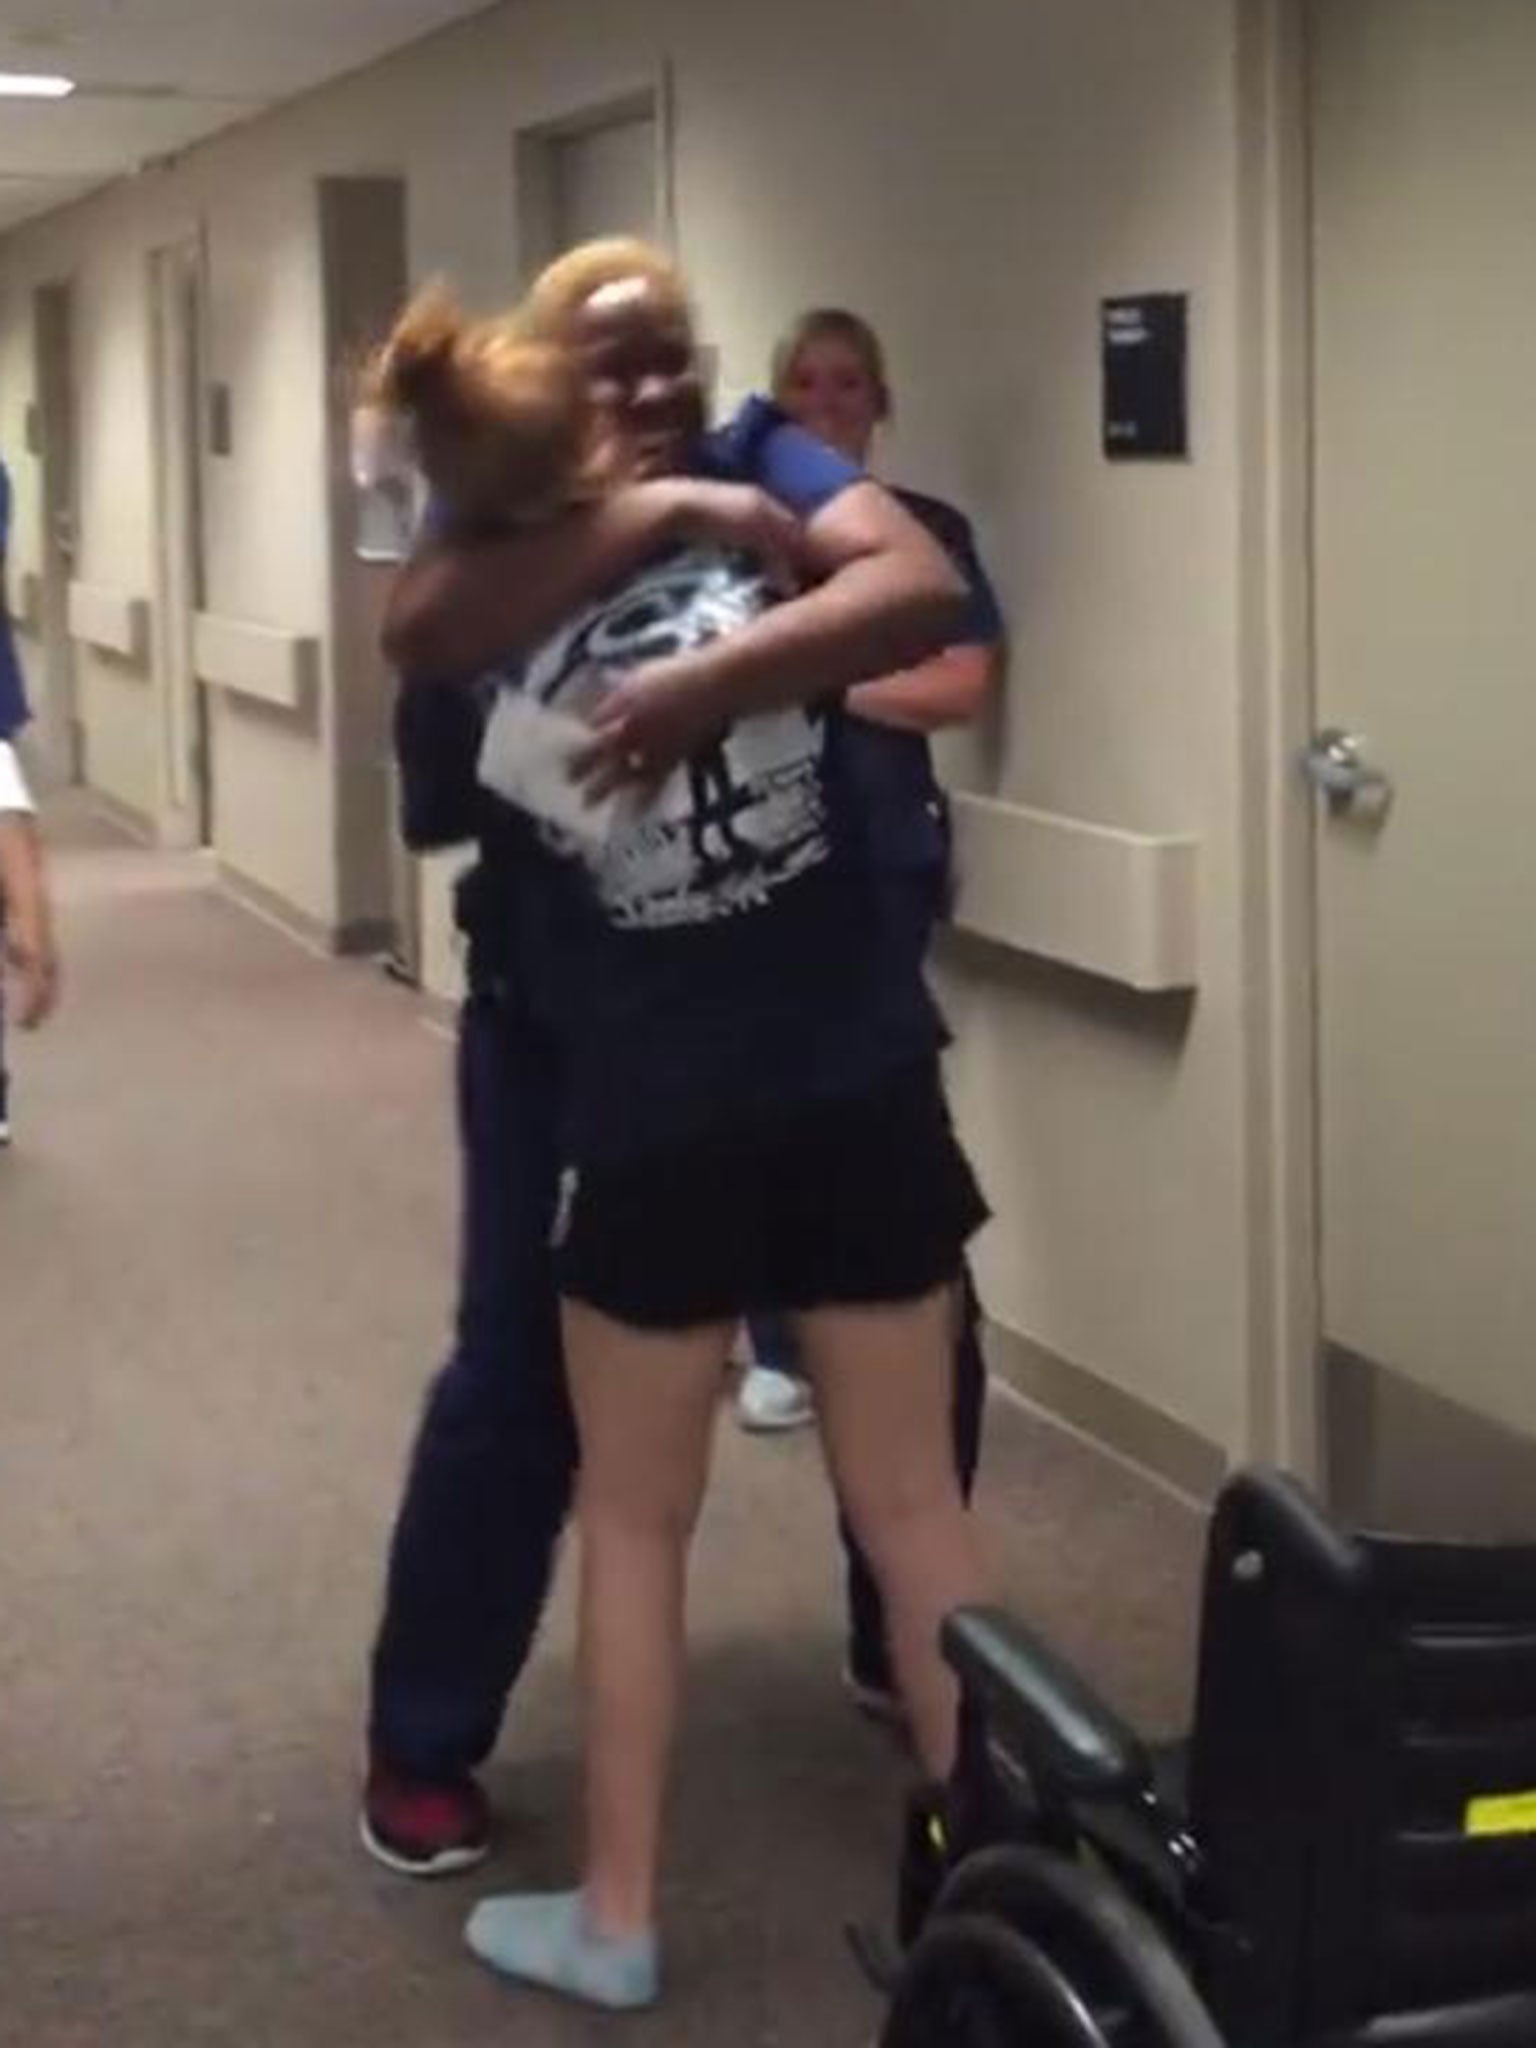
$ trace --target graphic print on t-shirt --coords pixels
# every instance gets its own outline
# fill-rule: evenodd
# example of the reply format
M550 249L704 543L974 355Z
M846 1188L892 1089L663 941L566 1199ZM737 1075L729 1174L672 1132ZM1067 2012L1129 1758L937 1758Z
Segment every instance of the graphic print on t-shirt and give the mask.
M546 824L539 831L554 850L586 862L609 920L627 929L657 929L709 922L763 905L776 890L826 859L830 845L821 770L824 730L799 708L743 719L673 775L645 810L626 809L599 845ZM703 645L755 619L773 600L763 573L747 559L701 548L668 556L580 614L540 649L524 671L519 687L547 708L584 717L607 682L657 660Z

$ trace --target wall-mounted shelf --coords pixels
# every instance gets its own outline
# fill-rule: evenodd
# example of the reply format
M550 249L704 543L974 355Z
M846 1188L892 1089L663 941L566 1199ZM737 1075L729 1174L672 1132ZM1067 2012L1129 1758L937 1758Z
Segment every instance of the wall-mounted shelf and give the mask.
M139 668L147 665L149 653L149 602L110 587L73 581L68 588L68 623L71 639Z
M199 680L224 691L288 711L304 712L312 702L319 682L320 646L319 639L212 614L199 614L194 624L193 661Z
M1193 837L1136 834L973 795L957 794L953 801L958 896L953 921L957 929L999 945L1064 964L1145 993L1193 990L1198 982L1199 844Z

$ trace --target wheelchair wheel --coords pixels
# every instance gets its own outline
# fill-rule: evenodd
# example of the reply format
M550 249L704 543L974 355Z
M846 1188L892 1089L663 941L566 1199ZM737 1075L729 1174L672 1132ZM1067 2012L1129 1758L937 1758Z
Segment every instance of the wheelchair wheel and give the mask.
M933 1923L906 1960L879 2048L1019 2048L1112 2048L1112 2041L1065 1977L1033 1943L998 1919L960 1912Z
M1116 2048L1223 2048L1222 2039L1166 1936L1109 1877L1045 1848L1008 1847L981 1852L962 1863L950 1876L939 1896L930 1925L936 1931L952 1918L999 1922L1042 1952L1078 1996L1102 2034Z

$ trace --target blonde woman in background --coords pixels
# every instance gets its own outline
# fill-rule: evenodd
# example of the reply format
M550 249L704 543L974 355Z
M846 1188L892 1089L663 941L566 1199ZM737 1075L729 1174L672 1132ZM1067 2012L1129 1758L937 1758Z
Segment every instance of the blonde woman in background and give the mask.
M32 800L13 745L0 739L0 1027L8 1014L26 1030L42 1024L54 1008L58 986L58 964L44 863ZM11 1140L4 1073L0 1070L0 1147Z
M41 849L31 799L12 743L30 716L11 626L6 575L12 500L9 473L0 461L0 1147L11 1142L10 1093L5 1058L6 987L9 983L11 1012L24 1029L40 1024L51 1010L56 996L57 964Z
M1005 626L969 521L955 506L932 496L893 486L893 494L941 545L968 586L968 611L954 642L921 664L853 688L839 737L842 762L889 906L918 958L923 957L952 890L949 806L934 771L930 735L974 720L998 684ZM773 360L773 396L788 418L860 468L868 471L881 429L894 412L884 347L870 322L845 308L823 307L802 314L779 341ZM754 1364L744 1378L737 1410L743 1427L757 1434L794 1429L813 1419L813 1401L790 1331L782 1318L762 1313L749 1322ZM879 1589L851 1531L844 1527L850 1624L845 1675L855 1704L880 1719L899 1714ZM979 1461L986 1378L979 1338L980 1306L967 1268L958 1299L952 1424L958 1474L968 1497Z

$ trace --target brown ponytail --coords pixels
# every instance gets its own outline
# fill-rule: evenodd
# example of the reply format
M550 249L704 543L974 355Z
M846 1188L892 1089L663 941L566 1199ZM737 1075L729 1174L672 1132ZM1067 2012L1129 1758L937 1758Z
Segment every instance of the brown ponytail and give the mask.
M457 302L445 288L436 284L423 292L410 304L376 358L369 378L369 397L391 411L416 415L436 411L451 393L456 353L467 327Z
M443 512L463 525L476 528L535 523L596 492L602 481L595 424L581 368L566 349L529 338L513 318L468 321L448 291L433 285L412 302L375 358L367 384L372 402L406 422L418 461Z

